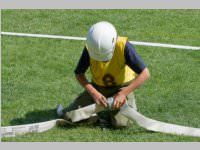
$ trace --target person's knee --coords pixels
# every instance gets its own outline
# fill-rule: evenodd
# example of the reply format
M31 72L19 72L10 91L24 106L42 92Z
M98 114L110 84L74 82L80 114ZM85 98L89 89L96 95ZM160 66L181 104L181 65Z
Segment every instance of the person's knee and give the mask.
M118 113L119 114L114 115L112 118L112 126L115 128L121 129L122 128L127 128L131 126L133 122L124 116Z
M127 98L127 102L129 106L136 110L137 110L136 100L134 94L132 93L128 95Z
M118 122L112 123L112 125L115 129L119 129L130 128L133 124L133 122L129 120L125 122Z

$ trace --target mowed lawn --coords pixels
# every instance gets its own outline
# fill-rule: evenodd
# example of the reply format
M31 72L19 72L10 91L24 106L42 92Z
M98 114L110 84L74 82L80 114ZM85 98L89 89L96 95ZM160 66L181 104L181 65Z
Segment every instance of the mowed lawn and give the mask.
M83 41L76 41L38 38L6 36L1 36L1 43L1 125L5 126L25 124L46 121L56 118L55 107L60 103L66 106L84 90L75 79L73 71L78 61L85 42ZM5 32L17 32L59 35L76 36L85 37L89 28L93 23L104 20L109 21L115 25L119 35L124 36L128 36L130 40L140 41L165 43L196 46L200 46L200 10L1 10L1 30ZM138 111L148 117L165 122L194 127L200 128L200 51L195 51L154 47L139 46L135 46L136 50L146 63L151 73L151 78L145 84L135 91L137 101ZM47 141L52 142L56 141L61 142L75 141L92 142L129 142L136 141L140 142L163 141L200 141L200 138L194 137L172 135L147 131L135 124L131 128L114 130L109 128L102 130L99 126L95 126L84 124L74 127L56 127L48 131L41 133L33 133L10 138L2 138L1 141ZM90 78L89 70L87 71L88 78Z

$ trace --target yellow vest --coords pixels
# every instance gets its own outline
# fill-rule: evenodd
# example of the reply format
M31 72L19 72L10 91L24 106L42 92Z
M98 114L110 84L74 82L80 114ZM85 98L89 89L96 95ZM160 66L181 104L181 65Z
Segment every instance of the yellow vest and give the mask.
M124 52L125 45L128 39L127 37L118 37L116 44L116 45L113 56L111 60L106 62L97 61L91 58L90 59L90 69L92 76L92 80L96 85L107 87L120 85L124 83L128 82L132 80L136 77L136 73L130 68L126 65L125 61Z

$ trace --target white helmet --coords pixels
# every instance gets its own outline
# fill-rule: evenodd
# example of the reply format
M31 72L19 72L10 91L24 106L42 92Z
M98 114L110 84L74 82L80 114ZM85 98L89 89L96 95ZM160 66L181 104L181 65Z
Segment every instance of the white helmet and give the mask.
M87 42L87 47L90 57L98 61L107 61L111 59L113 55L116 43L117 37L117 33L115 28L112 24L108 22L103 21L95 24L90 28L87 35L87 39L86 44Z

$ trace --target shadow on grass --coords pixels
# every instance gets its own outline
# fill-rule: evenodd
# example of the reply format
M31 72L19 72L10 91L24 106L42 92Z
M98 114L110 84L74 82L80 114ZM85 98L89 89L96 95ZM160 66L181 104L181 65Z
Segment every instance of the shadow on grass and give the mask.
M49 110L37 110L30 112L27 113L24 118L16 118L11 120L10 124L13 125L19 125L26 124L35 123L47 121L52 120L57 118L56 111L56 109L51 109Z
M25 117L21 118L15 118L10 121L11 126L20 125L22 125L34 123L38 123L52 120L57 119L58 119L56 112L56 109L51 109L47 110L37 110L30 112L26 113ZM76 122L73 126L73 127L77 126L76 127L80 126L84 127L85 126L92 127L99 126L98 123L91 123L91 121L87 121L90 119L87 120L86 118L86 120L82 120L78 122ZM61 126L63 125L58 125L58 127L65 127L65 125Z
M10 124L13 125L20 125L27 124L36 123L53 120L58 118L56 113L56 109L51 109L47 110L37 110L30 112L27 113L24 118L16 118L11 120ZM58 127L62 129L68 129L76 127L82 127L97 128L101 128L103 132L107 130L115 132L118 131L122 131L130 128L115 128L109 123L110 124L99 122L99 120L92 123L86 119L87 120L83 120L71 126L71 125L64 126L60 125ZM136 130L131 132L130 134L135 134L148 133L153 134L156 132L149 131L142 129L136 129ZM134 126L137 124L133 124Z

